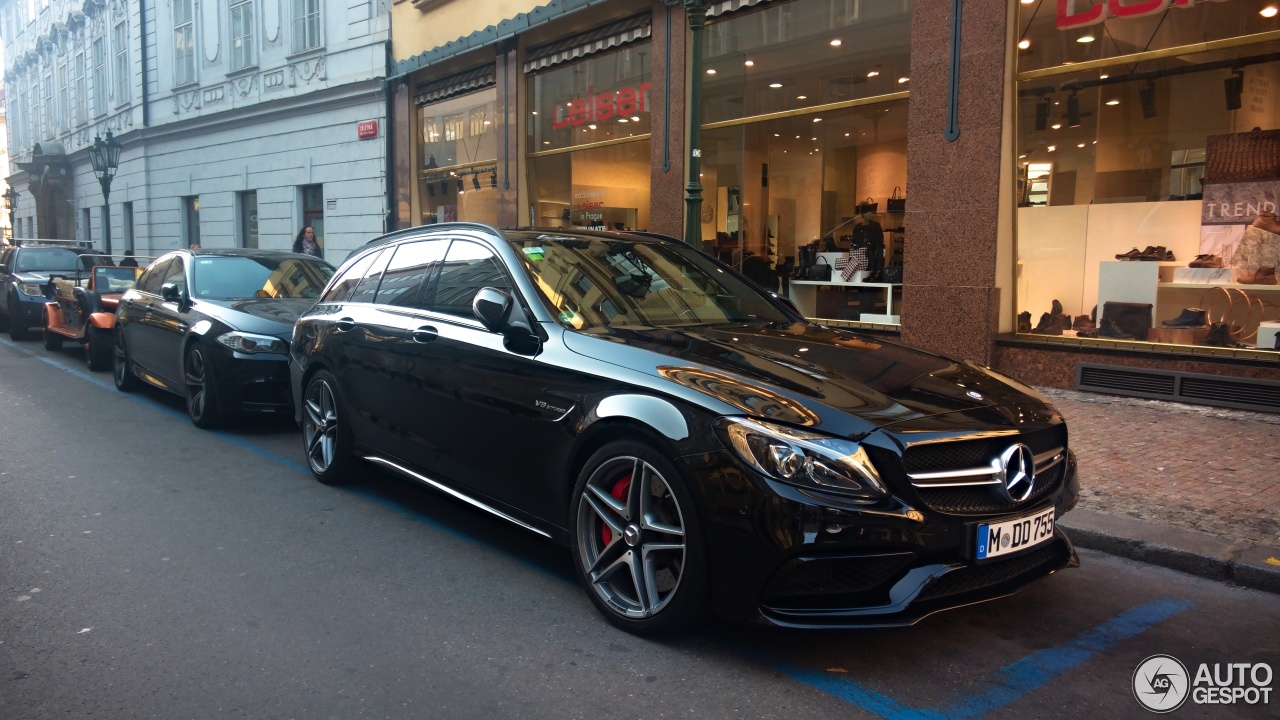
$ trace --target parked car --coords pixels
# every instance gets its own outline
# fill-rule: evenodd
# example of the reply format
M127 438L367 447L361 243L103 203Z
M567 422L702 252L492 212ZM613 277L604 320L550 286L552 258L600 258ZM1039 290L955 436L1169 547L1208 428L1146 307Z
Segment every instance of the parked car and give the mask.
M7 330L14 341L30 339L32 327L43 327L46 299L44 287L53 274L73 275L78 272L86 272L95 265L110 263L109 258L83 252L74 246L60 245L25 244L20 246L7 246L0 250L0 325L0 331Z
M308 465L319 482L342 483L357 477L361 460L412 478L570 548L577 574L595 606L616 626L635 633L664 633L698 622L709 609L726 619L796 627L848 627L910 624L936 611L1007 595L1078 560L1056 520L1078 501L1077 471L1063 418L1043 396L989 370L907 347L896 340L816 325L724 264L679 242L637 235L550 230L501 231L473 224L444 224L391 233L353 254L294 328L290 369Z
M45 288L47 299L45 306L43 336L46 350L60 351L67 340L82 346L90 370L105 370L111 367L115 313L121 295L133 286L142 271L137 267L119 267L112 265L95 265L90 271L67 276L54 274Z
M191 421L202 429L217 426L227 417L243 413L289 413L291 406L287 348L295 318L314 302L334 271L324 260L288 252L244 249L190 249L171 252L153 262L119 301L114 332L113 367L115 386L122 391L133 391L142 381L184 397Z

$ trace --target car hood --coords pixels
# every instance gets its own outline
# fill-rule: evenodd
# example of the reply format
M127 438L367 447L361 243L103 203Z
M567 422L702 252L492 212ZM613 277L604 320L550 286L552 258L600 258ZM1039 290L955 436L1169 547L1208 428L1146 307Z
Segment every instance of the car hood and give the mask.
M975 365L954 361L882 338L804 323L680 328L625 328L599 333L567 332L564 340L569 349L595 359L638 369L695 389L752 414L803 425L822 426L843 435L866 431L865 423L880 427L905 423L925 428L919 419L951 413L966 413L974 420L993 418L992 408L1026 404L1046 405L1046 401L1032 390Z
M14 273L13 277L20 283L33 283L44 284L48 283L51 276L58 275L70 278L75 278L77 270L61 270L63 271L39 272L30 272L26 271Z
M218 300L200 300L201 311L240 331L274 336L287 340L291 338L293 325L299 316L314 304L314 299L277 298L256 299L224 301Z

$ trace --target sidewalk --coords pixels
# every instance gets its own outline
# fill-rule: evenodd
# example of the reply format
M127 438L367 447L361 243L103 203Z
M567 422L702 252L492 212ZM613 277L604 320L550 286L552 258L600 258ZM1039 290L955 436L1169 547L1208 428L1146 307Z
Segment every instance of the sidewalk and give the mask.
M1053 389L1041 389L1067 417L1071 444L1081 464L1081 496L1079 505L1061 523L1077 545L1274 592L1280 592L1280 415L1267 414Z

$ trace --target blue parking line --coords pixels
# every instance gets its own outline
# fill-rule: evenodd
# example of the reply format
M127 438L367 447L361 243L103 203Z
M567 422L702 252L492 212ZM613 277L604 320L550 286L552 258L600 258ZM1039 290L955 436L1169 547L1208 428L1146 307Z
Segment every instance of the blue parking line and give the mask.
M766 660L763 664L800 682L827 693L861 709L889 720L975 720L1015 702L1100 653L1191 607L1191 601L1165 599L1131 608L1061 645L1039 651L1002 668L992 676L985 689L956 699L940 708L917 709L902 704L857 682L786 661Z

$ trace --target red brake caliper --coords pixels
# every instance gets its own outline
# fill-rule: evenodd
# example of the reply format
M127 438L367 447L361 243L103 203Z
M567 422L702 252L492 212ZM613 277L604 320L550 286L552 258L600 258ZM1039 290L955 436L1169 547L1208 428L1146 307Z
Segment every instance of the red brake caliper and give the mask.
M621 500L625 500L632 479L630 473L622 478L615 484L610 493L616 499ZM610 526L601 520L601 535L603 546L608 546L612 539L612 532Z

